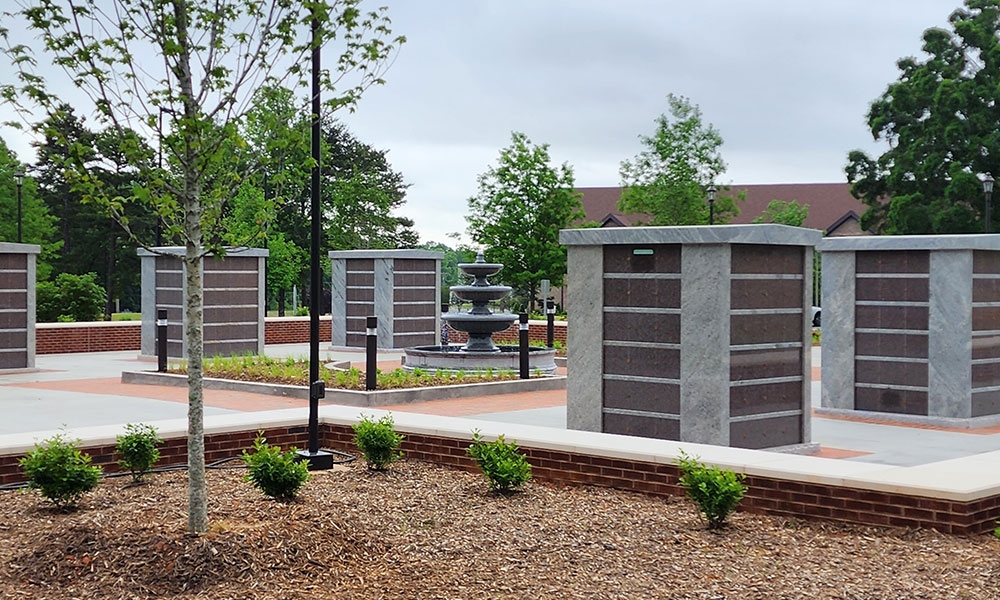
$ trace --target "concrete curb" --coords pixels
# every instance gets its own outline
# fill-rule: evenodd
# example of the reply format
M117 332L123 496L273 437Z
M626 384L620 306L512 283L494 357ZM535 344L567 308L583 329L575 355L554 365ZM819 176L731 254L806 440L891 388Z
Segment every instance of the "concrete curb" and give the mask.
M549 377L495 382L375 391L370 392L350 390L328 389L321 403L354 406L371 407L427 401L566 389L566 376ZM309 399L308 387L300 386L260 383L208 378L203 379L204 389L215 389L303 399ZM187 385L187 377L183 375L145 371L122 371L121 383L183 387Z

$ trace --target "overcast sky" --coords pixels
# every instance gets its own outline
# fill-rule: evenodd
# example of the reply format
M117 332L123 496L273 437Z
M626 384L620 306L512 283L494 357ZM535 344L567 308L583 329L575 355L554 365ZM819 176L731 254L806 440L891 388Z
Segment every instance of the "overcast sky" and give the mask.
M423 241L448 241L447 232L465 232L467 199L477 191L476 177L496 162L500 149L510 144L510 131L523 131L534 143L548 143L555 163L567 162L574 170L577 186L617 186L619 163L642 150L638 136L653 134L655 117L667 111L666 94L686 95L721 133L728 170L719 183L843 182L847 151L857 148L878 152L864 121L868 106L898 75L896 61L903 56L921 56L921 34L928 27L944 27L961 0L835 0L827 3L796 0L704 0L687 2L654 0L380 0L388 4L394 32L408 37L383 86L368 90L355 113L340 117L360 140L387 151L391 164L411 185L402 214L413 218ZM21 135L4 129L3 136L22 161L34 163L35 155ZM335 55L332 48L323 55L327 65Z
M856 148L877 151L864 120L869 105L898 75L895 61L904 56L921 56L921 34L929 27L945 27L959 0L835 0L827 3L796 0L707 0L686 2L661 0L426 0L389 3L394 29L408 38L384 85L367 93L355 114L342 118L362 140L388 150L391 163L412 184L403 214L413 218L423 240L446 241L445 233L465 230L466 199L476 192L476 177L497 161L499 150L509 144L511 130L524 132L534 143L548 143L554 160L572 165L578 186L619 186L618 164L642 150L637 136L653 134L655 117L667 111L666 94L686 95L723 136L722 154L729 166L721 183L843 182L847 151Z

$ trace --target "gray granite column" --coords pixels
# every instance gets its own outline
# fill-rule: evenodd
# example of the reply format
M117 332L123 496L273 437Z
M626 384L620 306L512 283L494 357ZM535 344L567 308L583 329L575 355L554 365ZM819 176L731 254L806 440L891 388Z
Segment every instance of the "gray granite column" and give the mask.
M141 339L140 356L156 356L156 349L155 345L156 337L156 255L140 248L139 252L141 271L141 313L143 317L141 323Z
M567 429L601 432L603 422L603 275L604 271L603 245L569 246L568 253L567 305L572 316L567 326L567 368L572 373L567 379Z
M378 320L377 334L378 348L383 349L390 349L394 347L393 335L394 331L394 270L393 266L394 258L374 258L374 297L375 315Z
M730 322L730 281L731 247L727 244L682 245L681 313L680 400L680 440L729 446Z
M805 344L802 349L802 398L806 399L802 412L802 440L811 440L812 388L812 365L811 361L812 319L811 308L813 304L813 284L814 278L811 276L803 279L803 293L802 306L804 307L803 324L804 329L802 338ZM803 274L812 274L814 265L814 249L807 245L804 249L804 262L802 270Z
M258 298L257 303L258 309L258 315L257 354L264 354L266 331L265 322L267 314L266 285L266 263L267 257L262 256L257 259L258 279Z
M336 347L345 347L347 343L347 313L346 291L347 285L346 258L331 258L331 346Z
M440 306L441 302L442 281L441 264L441 260L435 260L435 286L438 306L435 312L435 324L436 340L435 345L440 343L440 334L442 327L442 322Z
M970 367L972 354L972 302L973 250L941 250L930 253L929 285L928 360L928 417L972 418L971 410L972 374Z
M36 272L37 264L37 252L27 252L26 295L26 339L27 361L26 368L35 368L36 346L36 331L37 309L36 288L37 290L37 276Z
M824 250L822 254L822 293L821 344L822 349L821 372L821 403L824 408L841 409L855 409L855 359L855 253L851 251L836 251Z

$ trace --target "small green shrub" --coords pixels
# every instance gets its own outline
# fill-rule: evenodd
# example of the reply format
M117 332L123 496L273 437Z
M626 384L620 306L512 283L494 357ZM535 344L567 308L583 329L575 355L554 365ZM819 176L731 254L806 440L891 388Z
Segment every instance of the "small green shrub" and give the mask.
M36 317L39 322L88 321L97 321L103 317L105 305L105 291L97 282L97 275L93 273L78 275L67 273L61 273L51 282L39 282L36 286Z
M79 450L78 441L67 440L60 434L35 445L35 448L18 462L24 471L30 487L38 489L44 497L60 507L71 507L76 505L84 493L93 489L97 486L102 473L101 467L90 464L92 458Z
M724 526L729 515L733 512L747 490L743 484L744 476L735 472L708 466L682 452L677 461L681 474L679 482L685 488L687 496L695 503L701 515L707 520L709 529L717 529Z
M490 490L500 493L506 493L524 484L531 476L531 467L526 458L520 451L516 442L506 442L502 433L495 442L487 442L482 439L477 429L473 433L473 443L468 449L468 453L475 461L488 480Z
M403 456L399 450L400 444L404 437L395 431L393 418L387 414L377 421L370 416L362 415L361 419L353 428L355 435L355 443L362 453L369 469L380 470L385 470L390 464Z
M242 458L248 467L248 474L244 478L266 495L281 500L293 500L298 491L309 478L307 461L298 461L295 449L282 452L279 446L269 446L261 431L253 443L254 454L251 454L244 450Z
M153 426L145 424L126 424L124 434L116 437L116 451L123 457L117 462L121 467L131 473L133 483L139 483L160 457L160 453L157 447L162 442Z

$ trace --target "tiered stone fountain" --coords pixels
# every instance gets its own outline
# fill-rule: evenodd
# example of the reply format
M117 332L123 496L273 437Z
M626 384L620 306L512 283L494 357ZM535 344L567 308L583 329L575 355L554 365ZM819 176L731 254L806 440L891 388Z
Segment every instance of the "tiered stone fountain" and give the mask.
M454 330L467 333L469 339L465 345L425 346L405 349L404 368L411 370L415 369L453 371L471 371L491 369L519 370L519 354L517 346L496 346L491 338L493 334L507 329L518 319L518 315L511 313L492 313L488 303L505 298L511 291L510 286L491 285L487 278L501 272L502 264L485 262L483 254L479 253L474 263L464 263L457 265L463 273L473 278L471 285L453 286L450 291L460 299L473 305L469 312L446 313L441 316ZM529 367L532 373L551 374L555 372L554 349L531 347L529 351Z

